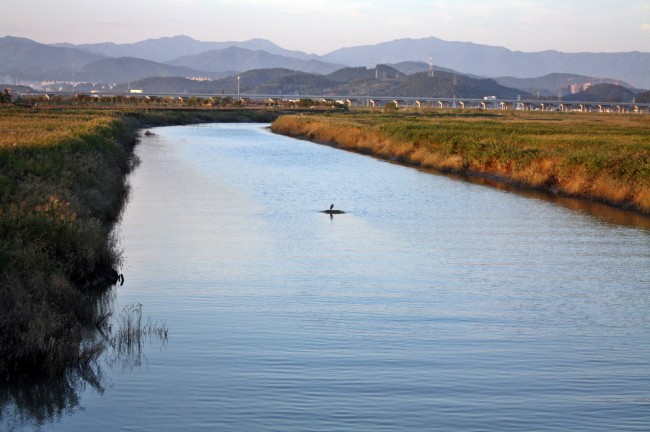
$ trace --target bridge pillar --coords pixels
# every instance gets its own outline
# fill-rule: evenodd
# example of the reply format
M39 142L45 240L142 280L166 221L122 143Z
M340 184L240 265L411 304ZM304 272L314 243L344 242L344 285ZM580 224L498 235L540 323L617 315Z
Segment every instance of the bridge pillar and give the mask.
M505 106L505 102L500 102L500 108L501 110L505 110L506 109Z

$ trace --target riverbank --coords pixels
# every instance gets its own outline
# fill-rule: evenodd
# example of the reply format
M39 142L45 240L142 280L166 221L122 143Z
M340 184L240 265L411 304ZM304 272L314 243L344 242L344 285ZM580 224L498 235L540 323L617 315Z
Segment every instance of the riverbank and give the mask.
M101 308L98 301L115 280L120 263L120 253L111 232L128 195L127 175L137 163L133 153L139 129L145 127L206 122L271 121L280 114L274 111L214 110L210 111L146 110L115 111L82 109L72 110L38 110L7 108L0 110L0 270L0 382L27 375L58 376L70 366L84 365L96 357L101 347L81 345L83 331L105 321L108 311Z
M461 111L455 110L424 113L394 113L372 112L342 114L282 116L271 125L274 132L335 146L414 166L467 175L479 175L514 184L521 187L543 190L557 194L599 201L650 215L650 117L641 115L607 115L571 113L545 113Z

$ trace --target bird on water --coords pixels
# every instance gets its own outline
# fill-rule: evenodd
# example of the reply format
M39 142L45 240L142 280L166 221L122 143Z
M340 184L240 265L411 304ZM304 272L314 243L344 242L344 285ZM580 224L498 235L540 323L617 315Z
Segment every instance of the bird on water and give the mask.
M330 209L331 211L333 209L334 205L335 204L331 204Z

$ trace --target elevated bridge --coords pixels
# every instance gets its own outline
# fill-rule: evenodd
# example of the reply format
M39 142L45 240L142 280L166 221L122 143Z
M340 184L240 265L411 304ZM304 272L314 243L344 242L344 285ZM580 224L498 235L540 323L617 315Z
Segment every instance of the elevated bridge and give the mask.
M188 98L193 96L204 98L227 97L237 100L243 99L261 103L268 101L296 101L302 99L311 99L317 101L323 101L336 102L351 106L383 107L388 103L394 103L397 107L436 108L479 109L490 110L512 110L578 112L642 113L650 114L650 103L574 101L530 99L505 99L492 97L478 98L413 97L393 96L324 95L248 94L227 93L223 94L179 93L116 93L99 93L85 94L92 97L109 97L118 96L136 98ZM75 94L68 92L30 92L20 94L25 97L34 96L54 95L70 96Z

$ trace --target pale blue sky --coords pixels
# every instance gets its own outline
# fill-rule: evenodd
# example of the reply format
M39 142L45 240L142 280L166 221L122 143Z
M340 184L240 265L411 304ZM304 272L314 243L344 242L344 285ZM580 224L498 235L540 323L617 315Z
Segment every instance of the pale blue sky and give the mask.
M128 43L145 39L184 34L200 40L212 41L245 40L258 37L268 39L285 48L321 54L343 47L378 43L401 38L421 38L433 36L446 40L463 41L502 46L515 50L526 51L556 50L570 52L650 51L650 0L383 0L85 0L4 0L0 17L0 36L9 35L25 37L44 43L64 42L81 43L107 42Z

